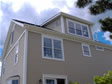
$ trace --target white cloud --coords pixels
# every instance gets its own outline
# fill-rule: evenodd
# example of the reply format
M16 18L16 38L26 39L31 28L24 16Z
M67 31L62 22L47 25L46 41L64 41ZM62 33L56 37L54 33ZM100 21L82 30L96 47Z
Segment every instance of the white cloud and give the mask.
M69 9L65 6L61 9L59 10L62 12L69 13Z
M1 10L0 11L0 21L1 23L2 19L3 14Z
M109 32L105 32L103 38L104 36L105 40L107 40L111 42L112 45L112 39L109 38L111 37L109 37L111 33Z
M74 7L74 3L78 0L64 0L67 2L67 6L70 7Z
M52 2L52 0L27 0L27 2L31 4L33 8L34 7L36 9L37 13L41 13L39 12L46 10L50 8L54 8L54 6Z

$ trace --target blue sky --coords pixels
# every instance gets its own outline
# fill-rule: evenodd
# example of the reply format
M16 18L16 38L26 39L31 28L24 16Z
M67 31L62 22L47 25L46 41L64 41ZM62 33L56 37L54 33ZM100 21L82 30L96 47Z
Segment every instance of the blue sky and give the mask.
M3 49L1 47L0 49L0 59L2 54Z
M108 40L106 40L104 34L106 34L102 31L98 31L100 32L97 32L97 40L102 43L109 44L107 45L112 45L112 42ZM96 39L96 35L95 34L93 35L94 39Z

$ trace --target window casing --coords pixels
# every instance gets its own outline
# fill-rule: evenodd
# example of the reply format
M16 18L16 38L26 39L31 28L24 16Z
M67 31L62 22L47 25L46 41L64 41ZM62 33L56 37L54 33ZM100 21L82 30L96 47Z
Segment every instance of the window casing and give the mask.
M44 74L43 77L43 83L41 84L68 84L67 77L67 76L62 75L58 75L48 74Z
M18 62L18 56L19 48L19 44L17 42L16 48L14 49L16 49L14 57L14 64L16 65Z
M42 47L43 51L42 49L43 53L42 51L43 57L44 58L45 58L57 60L64 60L63 46L62 42L63 44L62 39L54 38L56 37L43 36L42 40L43 38L43 40L42 44L43 42Z
M17 77L13 77L15 78L11 78L7 80L7 84L19 84L19 78Z
M82 46L83 56L86 56L91 57L91 53L90 46L87 44L82 44Z
M104 51L104 48L99 46L96 46L96 50L100 51Z
M88 25L82 24L71 20L67 20L67 24L68 32L69 34L76 35L87 38L90 38L90 33L89 32Z

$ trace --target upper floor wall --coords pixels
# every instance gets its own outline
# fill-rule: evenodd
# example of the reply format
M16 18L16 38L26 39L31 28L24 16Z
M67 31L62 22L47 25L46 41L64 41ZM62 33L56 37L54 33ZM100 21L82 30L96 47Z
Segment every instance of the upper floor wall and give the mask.
M43 73L46 74L50 74L67 75L68 77L68 81L82 81L79 83L84 84L82 83L86 84L88 82L92 82L92 79L94 75L101 75L108 70L112 70L112 65L111 60L112 58L111 53L112 55L111 49L104 48L104 51L100 51L96 50L96 46L89 43L73 41L59 36L54 33L53 34L49 33L49 34L47 33L43 35L43 33L28 32L28 55L27 62L28 65L27 70L28 68L27 75L27 80L28 84L37 84L37 80L41 79ZM89 45L91 56L83 56L83 53L82 44L86 44ZM85 50L85 52L88 52L88 50ZM62 57L60 56L61 54L62 56ZM54 52L56 51L57 53ZM63 51L62 53L60 52ZM31 73L34 72L36 73ZM98 44L97 46L99 46ZM60 46L61 45L63 46ZM37 74L39 75L36 75Z
M17 41L21 35L24 31L26 29L23 28L19 25L12 21L9 29L10 34L9 35L8 34L9 38L7 45L6 53L5 56L7 54L12 47Z
M6 84L10 81L11 77L13 79L14 78L15 80L16 76L20 76L20 78L21 78L19 82L21 83L19 84L23 84L23 74L24 76L23 72L24 73L23 69L24 71L23 67L25 67L24 64L24 58L25 60L24 56L25 52L24 54L25 50L25 47L24 49L25 43L24 45L25 37L25 32L24 35L23 33L19 39L15 44L10 50L7 54L2 63L2 71L1 75L2 81L1 79L1 84Z
M71 16L66 14L67 15L62 15L63 13L62 14L56 17L55 17L49 21L48 19L48 23L47 21L43 26L44 26L51 29L62 33L74 35L84 38L90 39L93 40L92 31L91 29L93 25L93 23L87 21L76 17L75 16Z

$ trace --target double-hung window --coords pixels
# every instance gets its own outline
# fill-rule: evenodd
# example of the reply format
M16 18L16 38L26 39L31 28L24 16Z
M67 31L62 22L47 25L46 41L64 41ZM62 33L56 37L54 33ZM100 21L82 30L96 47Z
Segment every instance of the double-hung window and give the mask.
M49 37L43 36L43 57L46 58L54 59L63 60L64 59L63 54L63 49L62 46L63 48L62 44L62 40L61 39L57 39L56 37L56 39L52 37Z
M68 20L69 31L71 34L75 34L75 32L74 23L69 21Z
M77 35L83 37L89 38L90 37L89 34L88 25L82 24L71 20L67 20L68 24L68 33L75 35Z
M82 44L82 46L83 56L87 56L91 57L91 51L89 45L85 44Z
M76 29L76 34L78 35L82 35L82 32L81 25L76 23L75 25Z

